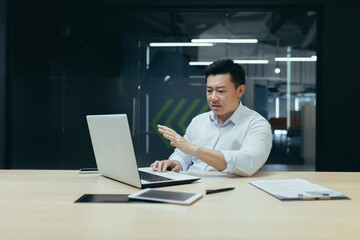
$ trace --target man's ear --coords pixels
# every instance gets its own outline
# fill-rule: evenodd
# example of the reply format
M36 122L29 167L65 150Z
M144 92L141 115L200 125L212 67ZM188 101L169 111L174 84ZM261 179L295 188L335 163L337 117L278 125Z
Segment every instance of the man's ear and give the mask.
M241 85L236 89L238 94L238 96L240 99L243 95L246 89L246 86L243 84Z

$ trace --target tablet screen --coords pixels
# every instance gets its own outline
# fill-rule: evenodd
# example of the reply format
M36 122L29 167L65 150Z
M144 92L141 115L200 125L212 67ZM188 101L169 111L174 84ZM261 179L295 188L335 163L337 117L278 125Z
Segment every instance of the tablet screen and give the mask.
M149 189L145 189L136 193L129 195L129 199L139 200L150 201L162 202L171 203L184 204L188 205L192 203L198 199L202 197L203 193L197 193L178 191L165 190Z
M167 191L161 190L161 191L152 189L154 190L147 191L137 196L141 197L150 198L151 198L171 200L184 201L195 195L196 193L179 192L171 191Z

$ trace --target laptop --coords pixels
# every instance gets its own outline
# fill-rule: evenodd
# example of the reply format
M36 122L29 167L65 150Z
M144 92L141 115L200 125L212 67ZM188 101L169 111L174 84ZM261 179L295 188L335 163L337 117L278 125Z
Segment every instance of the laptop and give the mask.
M126 114L115 114L113 115L88 115L86 116L92 144L99 173L104 176L127 184L139 188L148 188L173 185L190 183L200 179L201 178L169 171L159 173L150 167L138 168L131 137L127 116Z

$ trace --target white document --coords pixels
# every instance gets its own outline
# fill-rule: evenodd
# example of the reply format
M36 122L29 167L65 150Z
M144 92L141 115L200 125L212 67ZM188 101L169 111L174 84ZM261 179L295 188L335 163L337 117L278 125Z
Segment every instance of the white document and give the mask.
M349 199L346 195L342 193L334 191L302 179L287 179L285 180L259 180L249 181L249 183L268 193L281 200L312 200L319 199L317 200L328 199Z

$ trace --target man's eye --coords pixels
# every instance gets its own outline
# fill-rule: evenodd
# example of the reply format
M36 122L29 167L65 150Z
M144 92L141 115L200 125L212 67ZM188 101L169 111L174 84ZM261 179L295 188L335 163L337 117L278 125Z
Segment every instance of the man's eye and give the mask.
M222 90L218 91L219 93L223 93L225 91L220 91Z
M211 90L207 90L208 93L211 93L213 91Z

